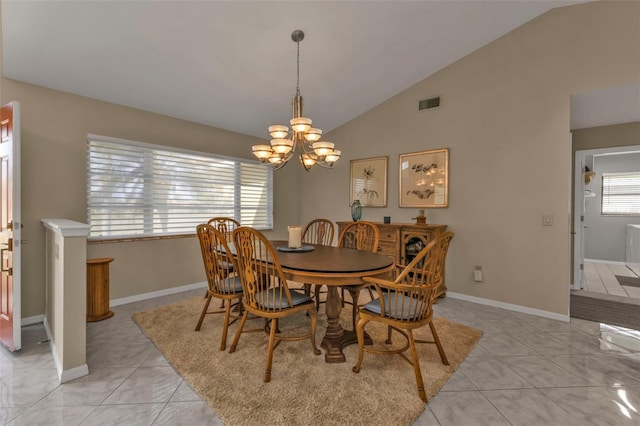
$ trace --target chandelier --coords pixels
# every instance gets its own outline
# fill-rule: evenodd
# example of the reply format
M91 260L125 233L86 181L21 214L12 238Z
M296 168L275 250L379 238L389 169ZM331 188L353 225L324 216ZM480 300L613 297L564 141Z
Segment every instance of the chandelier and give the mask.
M297 156L306 171L310 171L312 166L319 165L329 169L340 157L341 151L334 149L334 143L320 140L322 136L322 129L311 127L312 120L302 116L302 97L300 96L299 79L300 72L299 49L300 42L304 39L304 31L296 30L291 33L291 39L297 44L297 78L296 93L293 99L293 116L290 121L291 133L286 125L273 125L268 128L269 133L272 138L270 144L256 145L252 146L252 153L264 163L270 163L276 170L284 167L293 156Z

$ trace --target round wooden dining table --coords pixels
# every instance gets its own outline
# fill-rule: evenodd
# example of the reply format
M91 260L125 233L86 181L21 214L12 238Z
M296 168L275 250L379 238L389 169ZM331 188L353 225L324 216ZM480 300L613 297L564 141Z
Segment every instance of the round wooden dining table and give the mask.
M289 280L307 284L315 284L326 285L328 289L326 304L326 311L328 322L326 333L320 345L325 351L325 362L330 363L338 363L346 361L343 351L344 347L357 342L357 338L354 330L344 330L339 323L342 302L338 290L338 286L354 285L363 284L363 277L382 275L391 271L394 267L393 261L385 255L371 252L344 248L311 244L305 244L305 246L312 246L314 250L304 251L286 252L277 250L279 246L288 246L288 241L270 241L276 251L283 270Z

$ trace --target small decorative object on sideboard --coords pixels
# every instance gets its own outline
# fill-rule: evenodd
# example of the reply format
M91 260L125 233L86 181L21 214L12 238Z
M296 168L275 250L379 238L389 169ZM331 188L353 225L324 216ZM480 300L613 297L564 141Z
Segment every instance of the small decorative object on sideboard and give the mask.
M424 210L422 209L420 209L417 217L416 217L412 219L416 219L416 224L426 224L426 217L424 214Z
M351 213L353 221L357 221L361 219L362 213L362 207L360 201L356 198L351 205Z

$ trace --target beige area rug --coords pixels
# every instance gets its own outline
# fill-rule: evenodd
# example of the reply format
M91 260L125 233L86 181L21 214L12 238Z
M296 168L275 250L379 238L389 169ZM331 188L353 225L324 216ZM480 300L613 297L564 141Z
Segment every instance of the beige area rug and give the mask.
M194 330L205 299L197 297L189 300L134 314L133 318L179 373L227 425L411 425L424 410L425 404L419 399L412 366L398 356L384 356L365 353L360 373L353 373L352 368L357 360L357 344L345 348L347 363L327 364L324 360L324 350L320 356L314 355L309 341L283 342L274 350L271 383L262 383L269 337L263 332L243 333L235 353L228 353L238 323L231 325L226 351L219 351L220 327L223 315L207 315L200 332ZM483 332L437 317L434 322L451 365L442 365L435 344L418 344L418 350L428 398L435 395L479 340ZM308 329L309 319L303 313L279 324L282 332L296 331L301 322ZM386 328L371 323L366 327L375 342L383 342L386 336ZM322 305L318 316L317 339L319 345L326 328L326 316ZM350 305L342 311L341 324L350 329ZM247 321L246 329L264 326L263 319ZM416 338L431 339L428 326L416 333ZM398 334L394 339L399 345L404 339Z

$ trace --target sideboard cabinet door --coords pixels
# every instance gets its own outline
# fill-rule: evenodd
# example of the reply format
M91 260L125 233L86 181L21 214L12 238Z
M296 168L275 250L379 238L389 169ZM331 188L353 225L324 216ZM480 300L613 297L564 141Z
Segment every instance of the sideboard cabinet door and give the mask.
M406 225L401 228L400 246L399 244L400 254L400 263L405 265L411 262L420 251L440 234L446 231L447 225ZM445 283L444 277L436 292L435 297L445 297L447 289Z

